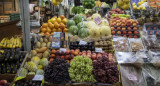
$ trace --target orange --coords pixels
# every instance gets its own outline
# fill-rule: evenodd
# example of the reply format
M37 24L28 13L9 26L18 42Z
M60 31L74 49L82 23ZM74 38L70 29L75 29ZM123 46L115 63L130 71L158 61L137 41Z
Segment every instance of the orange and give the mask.
M65 25L62 23L60 23L60 28L63 29L65 28Z
M46 28L41 28L41 32L45 33L47 30Z
M62 32L62 29L60 28L58 28L57 32Z
M55 27L53 30L52 28L52 32L56 32L56 31Z
M64 32L68 32L68 29L66 28L62 31Z
M42 27L46 28L47 26L48 28L48 24L47 23L43 23Z
M53 28L54 27L54 23L53 25L50 21L48 24L49 28Z
M53 49L51 52L53 54L57 53L55 52L57 51Z
M50 35L50 33L48 32L46 32L45 35Z
M61 21L65 24L66 24L66 23L68 20L69 19L65 18Z
M60 23L61 22L61 18L59 18L61 17L57 18L57 22Z
M42 32L39 34L44 35L44 33Z
M56 18L52 18L50 21L52 22L52 25L55 21L56 23Z
M55 28L59 28L59 25L56 21L54 24Z
M49 62L51 62L55 59L52 58L50 58Z
M63 15L60 16L61 20L62 20L66 17Z
M47 32L49 32L50 34L51 30L50 28L49 28L47 28Z
M52 17L56 19L57 19L57 16Z

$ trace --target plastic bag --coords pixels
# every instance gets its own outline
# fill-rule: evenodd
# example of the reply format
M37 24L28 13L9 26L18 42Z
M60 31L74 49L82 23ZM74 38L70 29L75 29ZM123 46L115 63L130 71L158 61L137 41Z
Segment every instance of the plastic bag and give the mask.
M152 66L159 67L160 67L160 50L149 50L149 56L150 54L152 61L151 59L151 63L154 65Z
M159 75L160 69L158 68L156 68L150 65L145 65L142 70L143 74L145 80L147 85L145 86L159 86L160 80L160 73Z
M138 62L141 60L143 60L143 62L148 63L151 61L151 58L147 52L143 51L138 51L140 52L136 52L136 56L138 57Z
M141 69L137 68L133 66L122 65L121 63L120 68L121 72L122 86L146 86L145 83L145 81L144 81Z
M130 50L128 42L128 39L124 37L115 37L113 38L114 46L116 51L125 51L129 52Z
M142 42L140 38L134 39L136 38L129 38L129 41L132 51L143 51L144 49Z
M157 42L157 39L155 35L149 35L151 36L144 37L142 38L144 45L147 50L152 49L160 49L160 47Z

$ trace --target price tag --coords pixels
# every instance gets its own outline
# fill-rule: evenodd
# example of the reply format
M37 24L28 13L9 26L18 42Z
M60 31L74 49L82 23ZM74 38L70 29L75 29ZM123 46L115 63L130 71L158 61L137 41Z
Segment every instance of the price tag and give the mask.
M102 21L99 17L98 17L94 19L95 23L99 25Z
M102 53L102 48L95 48L95 51L101 53Z
M128 79L133 81L137 81L137 76L133 74L128 74Z
M35 75L33 79L31 80L36 81L42 81L42 80L44 76L42 75Z
M60 52L66 52L66 49L64 48L60 48Z
M82 39L79 43L79 45L86 45L88 43L86 41L82 41Z

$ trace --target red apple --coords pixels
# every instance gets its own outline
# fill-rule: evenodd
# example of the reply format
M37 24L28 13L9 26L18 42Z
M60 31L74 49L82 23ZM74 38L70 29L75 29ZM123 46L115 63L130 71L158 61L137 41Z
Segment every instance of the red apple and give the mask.
M135 34L134 38L138 38L137 34L136 36Z
M92 55L91 59L94 60L98 59L97 58L96 54L92 54Z
M137 24L135 23L133 23L133 26L137 26Z
M127 29L124 27L123 26L122 31L125 31Z
M132 34L131 30L130 32L129 30L128 34Z
M134 27L133 30L135 31L139 28L136 27Z
M123 31L123 34L127 34L127 32L125 31Z
M82 55L82 52L79 52L79 55Z
M112 35L113 35L117 32L114 31L112 31Z
M117 30L121 30L121 28L119 27L117 27Z
M118 23L120 23L120 20L115 21Z
M139 32L138 31L134 31L134 34L138 34Z
M71 54L68 59L70 60L74 58L75 56L72 54Z
M120 26L121 24L122 23L117 23L116 26Z
M130 35L129 34L129 38L132 38L134 36Z
M121 31L116 31L118 32L116 33L120 35L121 33Z
M81 52L86 54L86 51L84 50Z
M91 58L91 54L89 55L88 53L87 57Z
M90 49L89 51L88 49L87 53L91 53Z
M112 32L115 28L113 27L111 27Z
M74 49L70 50L70 54L74 54L74 50L72 50Z
M81 50L77 49L74 51L79 53L80 51Z
M67 60L71 57L68 55L66 55L64 58L66 60ZM62 58L64 57L62 57L60 57Z
M0 80L0 85L2 85L2 86L7 84L7 80Z
M65 59L65 57L63 56L61 56L61 59ZM67 60L67 59L66 58L66 60Z
M126 27L128 28L126 29L130 31L131 29L131 27Z
M123 37L127 37L127 35L123 35Z

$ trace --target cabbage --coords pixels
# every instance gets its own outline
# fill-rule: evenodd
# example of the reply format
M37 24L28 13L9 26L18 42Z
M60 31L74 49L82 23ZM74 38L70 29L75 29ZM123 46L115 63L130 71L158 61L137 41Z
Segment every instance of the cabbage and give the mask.
M48 61L47 58L42 58L40 61L40 65L42 65L44 67L48 65Z
M104 3L100 6L102 7L105 8L110 8L110 5L106 3Z
M81 28L78 33L78 35L81 39L82 38L88 37L89 34L87 28Z
M78 29L80 30L82 28L86 28L86 25L82 22L81 22L77 24Z
M73 25L75 25L75 22L72 20L67 20L69 21L65 24L67 24L67 28L68 28Z
M96 13L92 15L92 19L94 19L98 17L101 18L101 15L97 13Z
M75 15L73 19L75 22L77 24L82 21L82 17L78 14L76 15Z
M73 35L78 35L78 30L79 30L77 26L74 25L69 28L69 33L71 33Z
M111 30L109 26L102 26L101 25L100 30L102 36L107 36L111 35Z
M40 69L39 69L36 71L36 75L43 75L44 74L44 70Z

